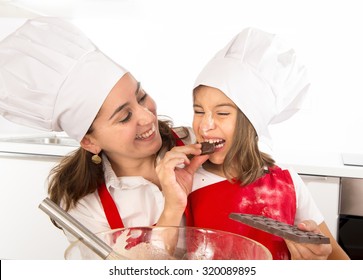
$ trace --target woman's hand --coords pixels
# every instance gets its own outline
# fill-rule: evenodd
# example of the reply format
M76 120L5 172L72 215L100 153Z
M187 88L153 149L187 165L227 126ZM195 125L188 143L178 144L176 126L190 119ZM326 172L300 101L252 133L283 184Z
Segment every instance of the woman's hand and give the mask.
M291 254L291 259L296 260L326 260L332 252L332 244L318 244L296 243L285 239L285 241ZM302 230L317 233L323 233L319 229L318 225L314 221L310 220L306 220L298 224L297 227Z
M194 144L190 145L175 147L166 153L163 159L157 165L156 170L165 200L164 211L157 225L179 225L183 213L187 203L187 197L192 189L193 177L196 170L208 159L208 155L199 156L201 152L201 144ZM191 159L189 155L196 156Z

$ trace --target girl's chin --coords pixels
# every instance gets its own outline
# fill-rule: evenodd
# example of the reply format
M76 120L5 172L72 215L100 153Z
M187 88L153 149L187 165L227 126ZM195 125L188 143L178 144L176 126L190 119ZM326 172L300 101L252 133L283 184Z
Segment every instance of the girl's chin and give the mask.
M224 158L216 158L210 157L209 160L209 162L215 165L222 165L224 161Z

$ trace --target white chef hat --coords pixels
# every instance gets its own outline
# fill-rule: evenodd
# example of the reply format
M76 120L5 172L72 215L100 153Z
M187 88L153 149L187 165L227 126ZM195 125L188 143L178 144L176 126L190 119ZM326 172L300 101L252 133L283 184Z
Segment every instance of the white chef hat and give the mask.
M234 37L224 48L217 53L201 72L195 81L194 88L200 85L204 85L216 88L225 93L240 109L252 123L260 140L269 145L272 144L268 128L270 124L281 122L289 118L300 109L309 87L306 68L297 61L294 50L284 44L282 40L275 35L253 28L247 28Z
M122 67L118 65L104 54L77 28L69 23L57 18L43 17L29 20L16 31L0 42L0 115L13 122L35 128L50 131L64 131L71 137L80 141L86 133L103 103L110 91L117 82L127 71Z

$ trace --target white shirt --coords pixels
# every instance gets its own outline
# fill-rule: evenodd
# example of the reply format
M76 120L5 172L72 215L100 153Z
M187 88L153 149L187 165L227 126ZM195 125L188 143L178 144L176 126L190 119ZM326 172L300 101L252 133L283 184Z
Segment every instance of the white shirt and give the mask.
M295 225L304 220L314 220L318 225L324 221L324 218L321 212L318 208L313 199L309 191L299 175L291 168L287 168L292 178L294 184L296 196L296 208ZM222 181L226 180L226 178L216 175L207 171L201 167L197 171L194 177L193 186L193 191L206 186Z
M165 200L162 191L153 183L140 176L129 176L117 177L106 155L102 155L102 160L106 187L110 193L116 205L122 220L124 227L149 226L156 224L164 208L164 204ZM75 208L70 209L68 213L94 233L109 231L110 229L100 198L97 191L94 192L79 200ZM195 138L191 128L188 128L189 133L189 137L184 138L186 135L182 128L172 128L182 140L186 144L194 142ZM74 241L74 237L70 234L66 232L67 237L70 241ZM164 155L166 151L160 151L158 160Z
M140 176L133 176L117 177L113 170L106 156L103 156L103 160L105 175L105 184L113 199L116 205L125 227L144 226L149 226L155 224L158 220L164 208L164 197L161 191L156 185ZM111 230L97 191L79 200L76 207L71 209L68 213L91 231L95 233ZM68 239L73 240L71 236Z

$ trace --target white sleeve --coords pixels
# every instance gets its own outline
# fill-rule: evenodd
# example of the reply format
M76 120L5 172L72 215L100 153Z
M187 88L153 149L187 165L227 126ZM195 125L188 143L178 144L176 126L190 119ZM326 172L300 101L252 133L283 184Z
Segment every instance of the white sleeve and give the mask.
M293 181L295 187L296 197L296 208L295 225L302 221L307 220L313 220L319 225L325 220L321 212L317 206L310 192L306 186L302 179L292 168L288 168Z
M68 211L69 214L84 226L92 232L96 234L100 232L109 231L110 230L109 226L104 224L103 220L98 217L94 214L95 212L89 204L89 196L86 196L87 199L83 198L78 202L76 207ZM85 245L81 242L75 242L79 239L66 230L63 230L70 244L65 253L65 258L68 259L102 259Z

